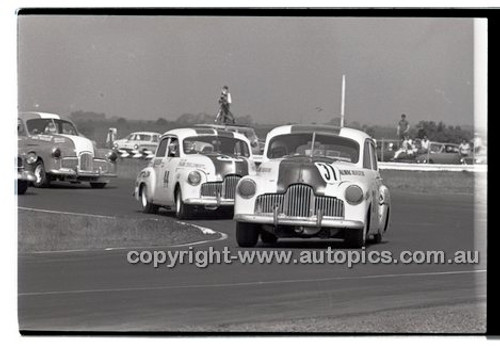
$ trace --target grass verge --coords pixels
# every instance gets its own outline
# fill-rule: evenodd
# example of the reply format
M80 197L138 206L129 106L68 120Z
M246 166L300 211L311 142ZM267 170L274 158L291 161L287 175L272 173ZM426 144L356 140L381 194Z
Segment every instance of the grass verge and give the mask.
M476 178L485 178L485 173L461 172L418 171L381 170L381 175L384 181L391 191L399 190L401 191L421 193L442 194L459 193L474 194L474 186Z
M42 251L55 251L80 249L93 250L122 247L143 247L168 246L182 244L202 240L219 238L219 234L204 234L198 229L188 225L184 225L167 218L132 219L128 218L107 218L90 216L58 214L35 211L18 210L18 252L23 253Z

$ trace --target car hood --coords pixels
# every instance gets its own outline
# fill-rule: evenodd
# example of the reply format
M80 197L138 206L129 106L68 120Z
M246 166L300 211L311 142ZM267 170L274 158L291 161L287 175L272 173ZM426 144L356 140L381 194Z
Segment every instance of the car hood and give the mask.
M94 153L94 147L92 141L87 138L78 136L61 134L54 137L62 137L68 140L73 143L75 151L77 155L83 152L89 152Z
M275 182L277 193L284 193L290 185L297 184L304 184L312 186L316 194L323 195L328 185L338 184L343 181L350 180L357 180L360 176L364 176L364 172L351 163L336 160L331 158L325 157L293 156L280 159L274 159L266 162L261 165L258 170L258 175L269 181L270 183Z
M205 164L213 167L213 172L218 180L222 180L226 175L234 174L244 176L249 174L249 163L248 159L240 156L234 156L225 154L213 153L209 153L207 154L199 154L200 161L204 161Z

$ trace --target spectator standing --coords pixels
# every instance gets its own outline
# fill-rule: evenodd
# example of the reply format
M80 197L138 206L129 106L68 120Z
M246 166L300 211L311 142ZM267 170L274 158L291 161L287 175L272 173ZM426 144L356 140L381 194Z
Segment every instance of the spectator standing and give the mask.
M216 118L216 122L221 122L224 124L231 123L235 123L234 117L230 110L230 106L232 103L232 99L229 90L228 86L223 86L220 97L218 102L220 106Z
M397 135L400 140L403 140L405 136L407 136L409 132L410 128L410 124L409 123L406 119L406 115L403 113L401 116L401 118L397 125Z
M469 143L464 139L463 139L459 146L459 149L460 155L465 156L466 156L470 155L471 151L471 147Z
M114 142L116 139L116 135L117 131L116 128L109 128L106 139L106 147L110 149L112 149L114 144Z

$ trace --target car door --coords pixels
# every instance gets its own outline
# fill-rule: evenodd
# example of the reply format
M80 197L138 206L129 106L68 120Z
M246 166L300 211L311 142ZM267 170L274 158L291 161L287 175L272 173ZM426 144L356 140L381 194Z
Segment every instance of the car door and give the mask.
M174 136L170 136L162 139L156 153L162 153L162 157L155 158L158 162L154 161L155 166L156 180L157 181L155 195L162 204L166 205L170 205L174 203L174 190L176 181L174 175L178 166L180 157L179 150L178 138Z
M363 167L365 170L365 176L367 180L370 191L371 199L372 200L370 214L370 229L372 230L377 227L378 220L379 206L379 195L380 187L382 184L382 180L380 174L378 170L378 164L376 154L376 150L374 142L370 139L365 140L363 159Z
M169 176L165 174L166 157L168 145L171 137L165 137L161 139L161 140L156 151L155 157L153 158L152 165L154 170L155 178L155 186L152 187L153 193L153 201L159 204L166 204L166 191L165 191L168 186L169 181L168 180Z

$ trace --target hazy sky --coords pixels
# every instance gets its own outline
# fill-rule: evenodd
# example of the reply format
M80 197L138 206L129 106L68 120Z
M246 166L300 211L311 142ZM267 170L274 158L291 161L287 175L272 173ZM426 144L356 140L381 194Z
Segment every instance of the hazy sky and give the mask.
M321 122L340 115L341 75L347 76L346 107L346 120L375 124L394 123L404 111L412 123L422 120L441 120L449 124L473 124L473 19L351 18L159 17L111 16L20 16L19 21L19 110L37 110L55 112L66 115L75 110L93 111L112 116L152 120L162 117L172 120L184 113L217 113L220 86L228 84L233 97L232 111L237 116L250 115L258 122Z

